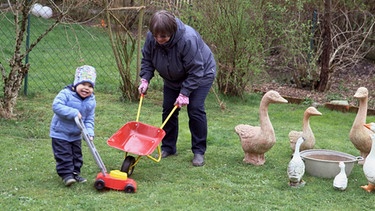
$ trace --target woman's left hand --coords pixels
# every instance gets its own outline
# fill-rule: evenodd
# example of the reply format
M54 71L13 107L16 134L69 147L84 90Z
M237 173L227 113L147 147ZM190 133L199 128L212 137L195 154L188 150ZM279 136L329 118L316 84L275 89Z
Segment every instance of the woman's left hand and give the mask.
M188 105L189 103L189 97L186 96L180 93L175 102L174 105L178 105L179 109L180 108L185 105Z

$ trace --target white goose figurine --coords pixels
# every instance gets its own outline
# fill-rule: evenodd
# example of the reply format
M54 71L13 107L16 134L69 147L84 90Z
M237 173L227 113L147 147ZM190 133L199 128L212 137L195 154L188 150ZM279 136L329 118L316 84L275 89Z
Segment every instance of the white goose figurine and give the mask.
M309 149L313 149L315 144L315 137L312 130L310 126L309 120L310 116L320 116L323 114L314 107L310 107L305 110L303 117L303 127L302 131L290 131L289 134L290 146L293 151L295 150L295 145L298 138L302 136L305 140L302 145L301 144L300 151L301 151Z
M301 137L297 140L294 153L292 158L289 163L287 170L287 172L289 179L289 186L294 187L301 187L305 185L305 183L302 179L303 176L305 172L305 165L300 155L300 148L301 144L305 141L303 137Z
M347 187L348 179L345 170L345 163L341 161L340 160L339 165L340 171L335 177L333 181L333 187L336 189L341 190L345 190Z
M359 101L359 108L351 129L349 134L349 138L355 147L357 149L360 151L360 155L365 159L357 163L362 164L364 163L367 156L370 151L372 142L370 137L369 134L373 134L375 132L370 131L363 127L363 126L366 122L368 103L368 92L367 88L363 87L359 87L356 92L354 96L354 98L358 99Z
M370 134L372 142L372 144L370 152L367 157L364 163L363 168L364 173L368 181L368 184L364 186L361 186L361 189L362 188L368 192L373 192L371 191L375 190L375 134ZM370 124L365 124L365 127L375 132L375 123L368 123Z
M260 103L259 112L260 126L253 126L245 124L240 124L235 127L235 131L238 135L240 139L243 151L245 155L243 161L246 163L255 165L259 166L265 164L265 158L264 154L273 147L276 141L275 132L269 117L268 112L268 108L269 104L274 103L288 103L288 101L281 96L278 92L271 90L263 95Z

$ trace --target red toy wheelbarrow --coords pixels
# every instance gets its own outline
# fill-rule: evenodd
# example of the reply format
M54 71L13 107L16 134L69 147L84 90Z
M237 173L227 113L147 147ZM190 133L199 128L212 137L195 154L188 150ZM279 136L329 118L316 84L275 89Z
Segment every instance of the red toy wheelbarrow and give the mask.
M125 157L120 171L127 173L128 177L133 173L135 165L138 163L141 157L145 156L158 163L161 159L161 150L160 143L165 135L165 131L162 129L171 116L178 106L176 105L165 120L160 127L153 126L139 122L139 117L142 103L144 96L143 93L140 98L136 121L132 121L127 123L123 126L114 134L107 140L107 144L112 147L126 152ZM154 158L151 154L157 147L158 158ZM136 159L134 156L128 154L138 155Z

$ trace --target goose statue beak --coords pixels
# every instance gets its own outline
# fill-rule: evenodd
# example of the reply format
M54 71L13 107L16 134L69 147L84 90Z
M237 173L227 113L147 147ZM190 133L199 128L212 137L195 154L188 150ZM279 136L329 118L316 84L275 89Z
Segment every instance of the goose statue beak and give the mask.
M367 127L367 129L374 131L374 124L370 123L366 124L363 125L366 127Z

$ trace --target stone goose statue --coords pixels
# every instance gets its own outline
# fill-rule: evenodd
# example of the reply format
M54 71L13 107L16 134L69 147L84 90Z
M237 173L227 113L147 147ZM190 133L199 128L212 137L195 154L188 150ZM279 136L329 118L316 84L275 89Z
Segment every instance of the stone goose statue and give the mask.
M368 192L373 192L371 191L375 190L375 134L370 134L370 135L372 142L372 146L370 151L364 163L363 168L364 174L368 181L368 184L360 187ZM375 123L371 123L369 124L365 124L365 128L366 127L375 132Z
M289 134L290 146L293 151L295 150L296 140L297 142L298 138L302 136L305 140L302 145L301 144L300 151L301 151L314 148L315 144L315 138L312 130L310 126L309 120L310 116L320 116L323 114L314 107L310 107L305 110L303 118L303 127L302 131L290 131Z
M349 134L349 138L357 150L358 149L360 152L360 154L364 159L358 162L359 164L363 164L371 148L371 142L372 144L371 138L369 134L372 134L373 132L367 129L363 126L366 122L368 103L368 92L367 88L363 87L359 87L353 97L359 100L359 108L351 129Z
M288 101L282 97L279 93L273 90L269 90L262 98L260 104L259 112L260 126L253 126L244 124L240 124L235 127L235 131L238 135L240 139L243 150L245 154L243 161L246 163L256 165L262 165L265 163L265 159L264 154L273 147L276 141L275 132L268 115L268 108L269 104L274 103L287 103Z
M338 190L345 190L347 187L348 179L345 170L345 163L341 161L340 160L339 165L340 171L335 177L333 181L333 187Z
M295 146L295 150L293 154L293 156L288 165L287 172L289 180L289 186L294 187L300 187L304 186L305 182L302 179L303 176L305 172L305 165L300 155L300 147L303 143L305 140L302 136L298 138L298 139Z

